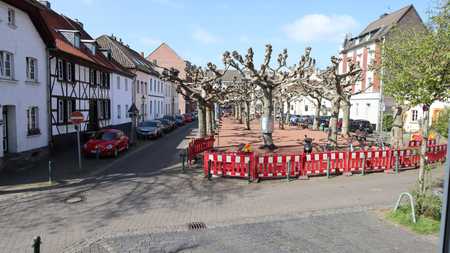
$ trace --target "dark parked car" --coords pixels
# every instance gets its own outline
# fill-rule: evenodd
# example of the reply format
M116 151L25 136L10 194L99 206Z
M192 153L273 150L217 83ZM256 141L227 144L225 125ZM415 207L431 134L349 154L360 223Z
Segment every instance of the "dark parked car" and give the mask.
M174 116L168 115L164 115L162 119L168 121L168 123L173 127L171 128L176 128L176 120Z
M184 121L183 117L179 115L175 116L175 123L179 128L179 126L183 126L185 124Z
M163 132L166 133L167 133L171 131L176 127L174 122L173 122L165 119L159 118L161 119L157 119L154 121L158 121L162 124Z
M163 129L161 123L157 121L145 121L140 123L136 129L136 133L137 131L138 138L156 138L161 136L162 134Z
M349 124L349 128L350 132L355 132L358 130L366 132L370 134L374 133L373 132L373 128L372 125L369 121L365 120L350 120Z
M95 155L99 154L101 156L112 156L117 157L121 151L128 149L129 145L129 140L127 136L121 131L116 129L103 129L96 132L83 147L83 153L86 155Z
M318 124L322 125L327 128L329 127L329 124L331 116L320 116L320 123Z

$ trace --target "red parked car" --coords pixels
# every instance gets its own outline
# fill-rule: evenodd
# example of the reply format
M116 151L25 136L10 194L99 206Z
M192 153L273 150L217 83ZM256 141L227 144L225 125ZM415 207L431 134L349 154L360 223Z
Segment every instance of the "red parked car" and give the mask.
M127 150L129 146L129 139L122 131L115 129L103 129L97 132L96 132L94 136L83 146L83 150L85 155L97 155L97 151L100 156L112 156L117 157L121 151Z
M188 123L193 121L193 119L191 115L189 114L184 114L182 115L185 123Z

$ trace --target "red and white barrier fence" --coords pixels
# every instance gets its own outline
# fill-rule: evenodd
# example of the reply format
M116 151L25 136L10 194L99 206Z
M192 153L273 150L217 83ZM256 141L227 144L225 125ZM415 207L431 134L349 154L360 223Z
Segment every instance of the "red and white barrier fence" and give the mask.
M188 164L192 164L191 163L197 155L213 148L215 140L214 136L209 136L211 137L193 139L188 145L187 154L187 158Z
M204 152L204 170L205 176L222 176L242 178L246 178L250 180L260 179L291 178L302 176L309 176L336 175L344 173L359 174L378 172L387 172L397 170L403 170L415 168L419 167L420 156L419 151L414 148L406 148L408 149L388 150L365 150L350 152L341 151L327 152L322 152L307 154L303 153L293 154L269 154L259 155L254 153L232 152L220 152L208 151ZM447 149L447 145L434 145L429 147L426 155L428 163L442 162L446 160Z

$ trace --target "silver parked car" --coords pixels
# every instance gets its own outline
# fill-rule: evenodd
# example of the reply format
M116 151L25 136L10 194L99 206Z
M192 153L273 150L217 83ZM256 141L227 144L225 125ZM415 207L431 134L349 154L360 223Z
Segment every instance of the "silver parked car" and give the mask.
M139 138L143 138L147 139L152 138L157 138L161 136L163 131L163 127L159 121L146 121L139 123L139 124L136 130L138 137Z

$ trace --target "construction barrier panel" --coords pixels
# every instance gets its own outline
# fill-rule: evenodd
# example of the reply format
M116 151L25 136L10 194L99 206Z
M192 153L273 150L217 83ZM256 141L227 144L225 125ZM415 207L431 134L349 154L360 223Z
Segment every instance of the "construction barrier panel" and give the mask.
M420 141L415 140L411 140L410 142L409 140L408 147L420 147L422 142ZM437 143L436 139L431 139L433 140L428 140L427 146L432 146L437 144Z
M223 176L241 178L246 178L250 180L259 179L286 178L292 178L302 176L307 176L337 175L343 173L355 173L388 172L396 169L400 170L413 169L419 167L420 155L418 148L406 148L393 150L389 149L349 151L320 152L308 154L303 153L291 154L261 154L237 152L222 152L206 151L204 154L204 170L205 176ZM445 161L447 152L447 144L442 145L433 145L428 147L427 155L428 163L442 162Z
M188 145L187 154L187 160L190 165L192 161L197 155L213 148L215 140L214 136L209 136L211 137L193 139Z
M302 164L302 155L300 154L296 155L292 154L286 155L281 155L277 154L273 155L266 154L264 155L257 156L256 171L256 176L263 179L266 178L277 178L284 177L282 178L291 177L299 177Z
M252 179L256 178L254 169L255 167L255 156L253 153L227 152L222 153L214 152L210 152L206 151L204 154L204 170L205 176L224 176L242 178L247 178Z

